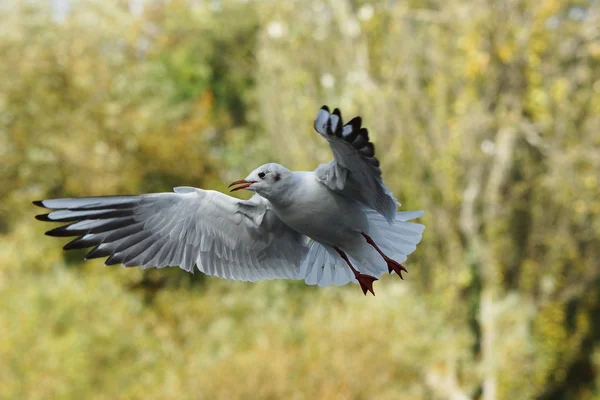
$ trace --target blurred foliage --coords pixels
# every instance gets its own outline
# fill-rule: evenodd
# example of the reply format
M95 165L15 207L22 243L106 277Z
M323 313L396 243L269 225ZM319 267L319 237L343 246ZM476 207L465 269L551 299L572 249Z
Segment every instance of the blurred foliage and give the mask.
M600 5L596 1L548 0L381 2L334 0L280 2L164 0L58 0L51 2L16 0L0 3L0 210L0 378L1 398L213 398L544 399L600 399ZM179 270L102 269L101 262L81 262L81 253L64 254L57 240L43 237L44 226L34 221L31 200L51 197L168 191L172 186L191 185L221 190L263 162L278 161L291 168L311 168L332 158L328 147L312 130L312 117L321 105L339 106L347 117L361 113L377 146L386 182L406 209L424 209L427 228L422 244L409 260L410 279L401 282L391 276L378 283L376 298L362 296L355 286L318 289L299 282L272 281L250 284L189 275Z

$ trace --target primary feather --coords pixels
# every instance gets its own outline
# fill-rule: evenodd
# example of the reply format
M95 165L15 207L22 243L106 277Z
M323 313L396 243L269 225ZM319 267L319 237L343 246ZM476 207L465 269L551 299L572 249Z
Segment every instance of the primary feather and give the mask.
M360 117L355 117L347 123L343 124L341 113L337 108L330 114L328 106L323 106L315 118L314 125L315 130L328 141L334 156L334 160L327 164L322 164L315 171L320 181L330 189L362 203L367 207L377 211L383 215L390 224L394 222L394 215L399 205L391 192L383 182L379 162L375 156L375 147L369 140L368 132L366 128L361 127L362 121Z

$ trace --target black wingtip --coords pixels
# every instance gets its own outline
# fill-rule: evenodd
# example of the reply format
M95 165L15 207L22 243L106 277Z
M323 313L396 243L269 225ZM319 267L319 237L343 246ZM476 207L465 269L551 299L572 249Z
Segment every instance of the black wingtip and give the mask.
M37 201L32 201L32 204L35 205L39 207L46 208L43 204L43 200L35 200Z
M85 260L107 257L112 255L113 254L113 250L108 248L108 247L103 248L99 248L100 245L97 245L84 256Z
M39 214L41 215L36 215L35 218L36 220L48 222L52 222L53 220L52 221L49 217L48 218L49 214Z
M61 237L76 236L82 233L80 232L82 231L72 231L68 230L69 226L73 225L72 224L68 224L68 225L61 226L45 232L45 235L50 236L57 237Z
M107 266L121 264L123 263L125 256L121 253L114 253L116 254L112 254L110 257L109 256L105 262L105 266Z
M337 108L335 108L332 114L337 115L339 117L341 117L341 113L339 109Z
M352 126L352 130L358 130L361 128L362 124L362 118L359 116L352 118L348 123L347 121L346 125L350 125Z
M362 155L366 157L374 157L375 151L374 143L368 142L365 146L357 150Z
M83 240L83 237L77 237L77 238L69 242L63 246L63 250L67 251L70 250L82 249L87 248L92 246L93 244L88 241Z
M65 251L71 250L78 249L77 245L77 241L79 238L64 245L62 249Z
M329 107L327 105L323 105L321 108L321 110L323 110L329 113L330 111Z

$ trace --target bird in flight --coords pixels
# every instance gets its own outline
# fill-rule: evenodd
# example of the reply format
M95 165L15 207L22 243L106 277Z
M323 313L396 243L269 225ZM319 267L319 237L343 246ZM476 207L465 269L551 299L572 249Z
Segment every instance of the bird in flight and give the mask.
M307 284L323 286L358 283L366 296L367 290L374 295L373 284L384 272L395 273L401 278L406 269L402 264L420 241L424 230L424 225L408 221L422 216L422 211L397 212L399 204L383 182L375 151L360 117L356 117L344 124L339 109L330 112L328 106L322 106L315 119L314 128L329 144L334 156L334 161L320 165L313 171L291 171L278 164L270 163L260 166L243 179L233 182L231 192L243 189L256 193L248 200L241 200L216 191L187 187L175 187L174 192L135 195L68 198L33 201L35 205L49 209L49 213L36 216L37 220L68 223L45 233L52 237L77 237L65 245L64 250L94 247L86 254L85 259L108 257L104 265L140 266L146 268L176 266L193 273L195 266L205 274L222 278L249 281L268 279L303 279Z

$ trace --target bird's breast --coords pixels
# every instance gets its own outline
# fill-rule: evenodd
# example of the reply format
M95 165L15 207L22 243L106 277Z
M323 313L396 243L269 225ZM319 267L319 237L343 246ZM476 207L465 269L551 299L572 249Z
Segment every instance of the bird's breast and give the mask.
M315 179L314 183L309 181L298 187L293 200L285 206L279 207L274 203L274 210L280 219L293 229L319 242L342 247L349 242L361 237L359 232L367 230L368 222L362 207L355 202L331 191Z

